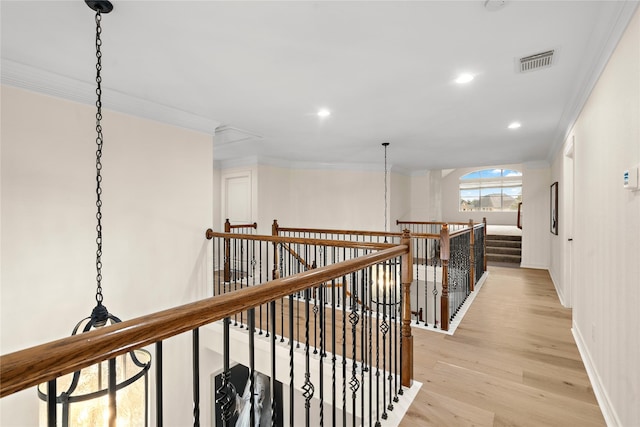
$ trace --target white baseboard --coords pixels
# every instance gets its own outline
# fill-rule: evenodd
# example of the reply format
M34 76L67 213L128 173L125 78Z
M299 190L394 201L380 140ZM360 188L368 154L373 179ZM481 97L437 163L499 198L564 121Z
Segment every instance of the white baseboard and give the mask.
M555 289L561 303L563 307L568 308L572 308L566 304L566 299L565 301L564 295L559 287L555 278L551 270L548 270L553 284L554 284Z
M533 264L521 263L520 266L520 268L522 268L539 269L548 270L549 266L547 265L537 264Z
M606 423L608 427L617 427L622 425L617 415L600 378L590 355L588 351L582 335L574 320L572 324L572 333L582 359L584 364L598 403Z

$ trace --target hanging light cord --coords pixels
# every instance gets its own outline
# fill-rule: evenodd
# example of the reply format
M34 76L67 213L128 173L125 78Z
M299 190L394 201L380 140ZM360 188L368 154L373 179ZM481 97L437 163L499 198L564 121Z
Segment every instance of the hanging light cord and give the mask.
M97 135L96 140L97 147L96 156L96 205L97 211L96 215L97 223L96 229L97 233L96 242L97 246L96 257L96 279L97 283L96 294L96 300L99 306L102 304L103 299L101 282L102 278L101 270L102 266L101 255L102 257L102 225L101 223L102 215L101 211L102 203L101 197L102 193L101 183L102 179L101 171L102 167L101 159L102 155L103 139L102 128L101 124L102 116L101 109L102 105L101 98L102 93L101 86L101 71L102 67L101 62L101 43L101 14L98 10L95 15L96 29L96 80L97 86L96 90L97 98L96 105L97 109L96 116L96 131Z
M388 209L387 202L387 146L391 143L387 142L381 144L384 146L384 173L385 171L384 178L385 187L384 194L384 228L385 234L387 231L387 220L388 222L387 213L387 207ZM385 238L386 240L386 235Z

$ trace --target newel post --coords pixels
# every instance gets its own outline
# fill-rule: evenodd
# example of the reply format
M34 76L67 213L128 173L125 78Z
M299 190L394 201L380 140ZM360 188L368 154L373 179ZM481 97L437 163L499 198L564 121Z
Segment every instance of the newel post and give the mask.
M230 250L231 252L230 243L230 239L225 237L224 242L224 282L231 282L230 263ZM227 218L224 224L224 233L231 233L231 225L229 219Z
M411 285L413 281L412 254L411 236L409 230L404 229L401 244L406 245L409 252L401 257L402 283L402 325L401 329L402 337L401 384L406 387L411 387L413 379L413 368L414 364L413 351L413 339L411 327L411 301L410 297Z
M441 329L447 331L449 324L449 297L448 288L449 284L448 269L450 250L450 244L448 224L443 224L441 229L440 238L440 243L441 247L440 252L440 256L442 263L442 283L441 306Z
M273 241L273 252L274 258L273 262L272 279L274 280L278 278L278 247L277 242ZM279 226L277 220L278 219L274 219L272 226L272 236L278 236L279 232Z
M487 221L486 217L483 217L484 231L483 230L484 235L483 242L483 272L487 272L487 257L486 252L487 232Z
M469 220L470 236L470 252L469 257L470 255L469 270L469 285L470 283L469 291L472 292L474 291L475 279L475 255L474 251L475 239L475 234L474 223L472 219Z

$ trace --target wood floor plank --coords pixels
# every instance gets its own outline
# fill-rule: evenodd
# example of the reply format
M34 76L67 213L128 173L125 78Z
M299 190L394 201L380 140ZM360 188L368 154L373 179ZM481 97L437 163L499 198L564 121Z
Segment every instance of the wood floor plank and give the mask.
M423 385L400 426L463 426L482 425L505 426L604 426L605 422L596 401L588 377L571 333L571 310L563 308L560 304L547 271L499 267L490 267L488 278L454 335L448 336L414 329L414 375Z

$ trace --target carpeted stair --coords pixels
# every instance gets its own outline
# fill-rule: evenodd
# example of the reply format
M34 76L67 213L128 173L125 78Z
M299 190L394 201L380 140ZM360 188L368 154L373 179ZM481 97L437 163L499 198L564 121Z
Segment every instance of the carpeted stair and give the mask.
M505 235L487 235L486 249L487 261L491 262L504 263L520 264L521 260L521 236Z

